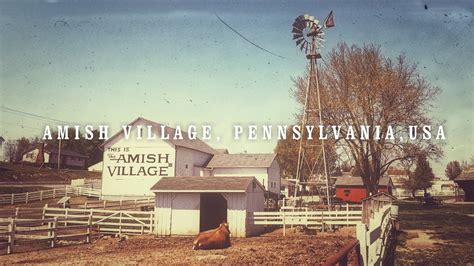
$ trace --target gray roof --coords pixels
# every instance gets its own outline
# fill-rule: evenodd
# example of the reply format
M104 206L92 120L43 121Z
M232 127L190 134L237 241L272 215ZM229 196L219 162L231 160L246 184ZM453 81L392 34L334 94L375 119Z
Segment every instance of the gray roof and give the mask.
M176 129L166 126L165 129L166 133L170 135L170 140L164 140L174 145L199 151L210 154L215 154L216 152L214 149L198 138L194 139L189 139L186 131L182 131L183 140L177 139L176 140L171 137L175 134ZM161 124L141 117L139 117L130 123L129 125L132 125L142 120L145 124L150 125L155 129L161 130ZM120 131L103 143L101 146L102 147L113 139L123 136L123 130Z
M360 176L356 176L344 175L339 177L338 177L335 183L336 186L364 186L363 183L362 179ZM383 176L379 181L379 186L386 186L388 185L390 181L390 177L386 176Z
M462 172L454 181L467 181L471 180L474 181L474 167L472 167L467 170L463 171Z
M261 187L257 180L253 177L246 176L232 177L214 177L216 176L208 177L164 177L159 180L150 190L157 192L176 191L185 192L193 191L191 192L208 191L238 191L245 192L249 185L254 182Z
M209 163L208 163L207 167L212 168L218 168L241 167L270 167L274 160L275 160L276 154L272 153L273 154L215 154Z

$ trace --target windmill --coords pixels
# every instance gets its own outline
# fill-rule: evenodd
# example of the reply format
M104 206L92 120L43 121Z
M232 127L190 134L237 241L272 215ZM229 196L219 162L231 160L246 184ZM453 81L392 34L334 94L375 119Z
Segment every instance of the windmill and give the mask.
M302 130L308 125L313 126L316 131L319 125L323 125L322 116L322 108L320 98L317 63L317 59L321 57L319 50L323 46L324 40L324 34L323 29L335 26L332 10L325 20L323 25L320 25L318 20L309 15L302 15L297 17L294 22L292 32L297 47L306 54L306 58L309 59L309 73L305 95L305 102L303 116L301 123ZM329 177L324 140L317 143L309 141L307 138L301 137L299 145L296 179L295 198L300 185L310 185L311 181L322 168L325 179L326 195L329 210L331 208L329 184ZM322 167L317 167L322 158Z

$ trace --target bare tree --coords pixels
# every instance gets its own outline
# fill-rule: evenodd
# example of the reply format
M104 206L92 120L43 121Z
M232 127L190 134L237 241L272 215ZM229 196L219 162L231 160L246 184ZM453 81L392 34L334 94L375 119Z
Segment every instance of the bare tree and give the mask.
M433 140L424 140L419 136L414 140L408 140L408 130L409 126L437 125L433 119L428 116L433 101L439 92L438 88L431 86L417 71L416 65L409 64L404 56L400 56L395 60L385 57L381 52L379 47L374 45L352 46L342 43L332 50L319 68L319 77L323 110L323 120L325 125L341 126L340 130L341 136L336 142L339 148L345 150L353 162L355 169L361 176L368 193L377 191L379 180L392 164L405 160L409 161L415 159L419 154L423 154L433 159L439 158L442 154L440 143ZM295 85L293 92L300 105L304 105L304 92L306 88L306 76L294 78ZM368 127L368 139L361 139L361 126ZM349 126L353 128L355 138L347 138ZM397 138L391 138L389 128L394 129L393 134ZM328 130L328 134L334 135L332 131ZM406 136L403 140L398 136Z

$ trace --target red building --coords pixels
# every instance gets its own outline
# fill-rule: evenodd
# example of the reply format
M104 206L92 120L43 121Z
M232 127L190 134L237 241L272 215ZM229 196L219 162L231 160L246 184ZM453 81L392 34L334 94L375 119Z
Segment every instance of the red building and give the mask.
M348 175L344 175L337 178L335 185L336 197L346 202L357 203L361 203L363 199L367 197L367 191L363 184L362 177L355 177ZM386 176L380 179L378 192L385 192L392 195L392 189L393 185L390 177Z

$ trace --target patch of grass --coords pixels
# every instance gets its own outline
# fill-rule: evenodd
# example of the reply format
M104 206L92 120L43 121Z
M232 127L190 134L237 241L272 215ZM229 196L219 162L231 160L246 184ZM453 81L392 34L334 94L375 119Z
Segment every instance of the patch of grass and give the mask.
M399 236L399 246L397 249L397 264L402 265L456 265L470 263L474 263L474 218L466 215L469 214L474 214L474 204L444 204L440 206L432 207L427 207L415 202L398 202L399 208L400 230L431 230L435 232L431 237L436 239L440 239L445 242L435 245L435 247L426 249L411 249L405 246L407 234L401 233Z

